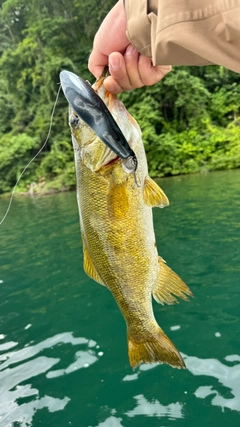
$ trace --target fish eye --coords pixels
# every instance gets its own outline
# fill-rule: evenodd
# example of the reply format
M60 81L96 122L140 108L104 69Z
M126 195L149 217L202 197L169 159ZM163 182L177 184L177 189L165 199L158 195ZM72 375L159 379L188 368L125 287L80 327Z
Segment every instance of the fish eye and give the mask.
M69 122L71 126L76 127L78 125L79 121L79 119L77 115L73 113L70 117Z

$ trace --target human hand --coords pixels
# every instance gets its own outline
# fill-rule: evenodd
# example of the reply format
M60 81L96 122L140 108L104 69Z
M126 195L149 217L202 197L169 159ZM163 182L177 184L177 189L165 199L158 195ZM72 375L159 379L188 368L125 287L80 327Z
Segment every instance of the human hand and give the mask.
M110 92L115 94L120 93L124 90L128 91L145 86L153 85L159 81L171 70L171 66L153 66L151 59L139 53L129 41L126 35L127 24L125 11L123 1L119 0L117 4L111 10L102 23L95 37L94 41L93 50L90 56L88 65L89 69L97 79L100 75L107 64L111 75L104 80L104 86Z

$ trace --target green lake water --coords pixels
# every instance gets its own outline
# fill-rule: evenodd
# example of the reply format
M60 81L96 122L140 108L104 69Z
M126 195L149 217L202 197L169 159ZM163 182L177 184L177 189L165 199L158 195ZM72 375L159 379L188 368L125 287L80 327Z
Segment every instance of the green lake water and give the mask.
M15 198L8 217L0 228L0 427L53 427L167 427L240 426L240 170L162 179L161 184L172 204L164 210L154 209L155 227L159 253L186 282L194 293L195 299L172 306L160 306L154 302L154 310L158 322L183 355L187 369L179 370L163 365L143 365L134 371L128 365L125 322L113 298L107 289L89 279L82 270L83 259L75 192L37 198ZM0 218L4 214L8 201L0 199Z

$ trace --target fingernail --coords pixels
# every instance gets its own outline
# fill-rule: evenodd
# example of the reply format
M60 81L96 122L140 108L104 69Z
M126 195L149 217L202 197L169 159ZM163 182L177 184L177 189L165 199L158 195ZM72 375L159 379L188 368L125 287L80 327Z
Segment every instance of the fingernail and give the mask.
M132 55L132 54L135 50L134 46L132 44L128 45L128 46L126 50L125 55Z
M162 66L163 69L171 71L172 70L172 66L170 65L166 66Z
M119 69L120 65L120 63L119 58L118 58L112 57L114 58L110 58L109 62L110 62L109 64L111 68L115 70Z

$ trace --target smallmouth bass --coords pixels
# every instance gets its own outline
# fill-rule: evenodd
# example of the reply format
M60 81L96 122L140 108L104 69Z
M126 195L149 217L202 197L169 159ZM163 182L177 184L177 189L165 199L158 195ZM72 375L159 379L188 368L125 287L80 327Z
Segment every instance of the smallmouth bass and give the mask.
M158 303L174 304L177 296L188 301L188 296L192 296L191 291L178 275L172 271L158 254L153 226L152 207L163 207L169 204L168 198L157 184L149 177L146 157L139 126L116 97L104 89L102 76L92 87L105 103L125 137L137 158L138 166L135 176L126 169L123 162L96 134L78 115L70 104L69 120L74 151L77 182L77 196L84 255L84 270L92 279L108 288L115 299L127 324L129 364L134 368L141 363L161 362L180 368L185 366L183 359L176 348L157 323L152 309L152 295Z

